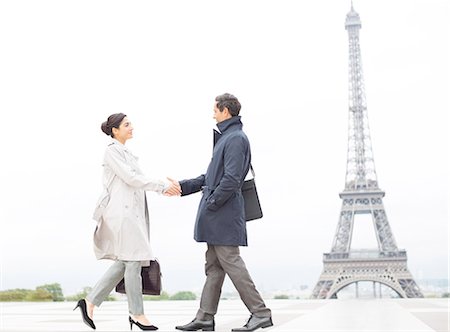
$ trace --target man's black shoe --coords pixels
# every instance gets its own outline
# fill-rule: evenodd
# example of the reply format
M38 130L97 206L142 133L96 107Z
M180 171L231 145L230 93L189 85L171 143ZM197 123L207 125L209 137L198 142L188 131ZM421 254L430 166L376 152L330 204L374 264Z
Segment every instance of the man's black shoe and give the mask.
M185 325L175 327L176 329L184 331L195 331L199 330L206 331L214 331L215 325L214 320L200 320L196 318L191 322Z
M232 332L241 332L254 331L259 328L266 328L274 325L273 324L271 317L257 317L253 315L251 315L247 323L241 328L234 328L233 327Z

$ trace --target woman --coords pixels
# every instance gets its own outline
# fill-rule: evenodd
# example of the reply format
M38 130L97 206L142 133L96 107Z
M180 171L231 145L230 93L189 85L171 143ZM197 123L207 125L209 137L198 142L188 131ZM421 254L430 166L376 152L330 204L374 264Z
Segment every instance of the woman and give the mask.
M83 320L87 325L94 329L93 315L94 307L100 305L120 281L124 277L129 311L129 321L131 330L134 324L143 330L157 330L144 315L141 274L141 267L154 258L151 249L149 239L149 223L145 191L154 191L168 196L181 195L181 188L175 182L162 180L152 180L144 176L137 164L137 159L125 146L126 141L133 137L133 127L125 114L119 113L110 115L101 127L102 131L113 138L111 143L107 146L104 159L103 185L104 189L94 213L94 219L98 222L94 237L94 248L97 259L110 259L115 261L85 299L79 300L74 310L80 306Z

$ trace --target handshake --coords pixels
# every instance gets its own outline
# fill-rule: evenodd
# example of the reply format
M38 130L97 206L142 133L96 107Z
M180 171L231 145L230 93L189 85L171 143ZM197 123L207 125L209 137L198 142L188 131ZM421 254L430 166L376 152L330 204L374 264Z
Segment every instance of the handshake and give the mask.
M167 197L176 196L181 196L182 191L179 182L171 178L167 177L170 183L170 185L163 193L164 196L169 196Z

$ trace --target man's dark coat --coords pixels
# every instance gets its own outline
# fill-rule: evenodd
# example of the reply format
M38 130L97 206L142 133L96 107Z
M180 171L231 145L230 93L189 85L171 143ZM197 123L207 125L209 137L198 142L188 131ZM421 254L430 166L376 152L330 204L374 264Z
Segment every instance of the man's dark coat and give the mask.
M251 159L250 145L247 137L242 130L242 124L240 116L233 117L217 124L220 133L215 131L215 142L212 159L205 174L193 179L180 181L183 196L203 190L203 195L199 205L194 232L194 237L197 242L206 242L213 245L247 246L247 237L244 204L241 188L245 177L248 172Z

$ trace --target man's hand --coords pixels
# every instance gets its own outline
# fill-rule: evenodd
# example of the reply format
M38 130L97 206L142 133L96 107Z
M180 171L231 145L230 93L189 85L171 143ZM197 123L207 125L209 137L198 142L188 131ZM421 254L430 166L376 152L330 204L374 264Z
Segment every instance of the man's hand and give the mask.
M181 196L181 187L178 181L175 180L171 178L167 177L167 178L170 182L171 183L169 187L164 193L165 196L170 196L168 197L175 196Z

